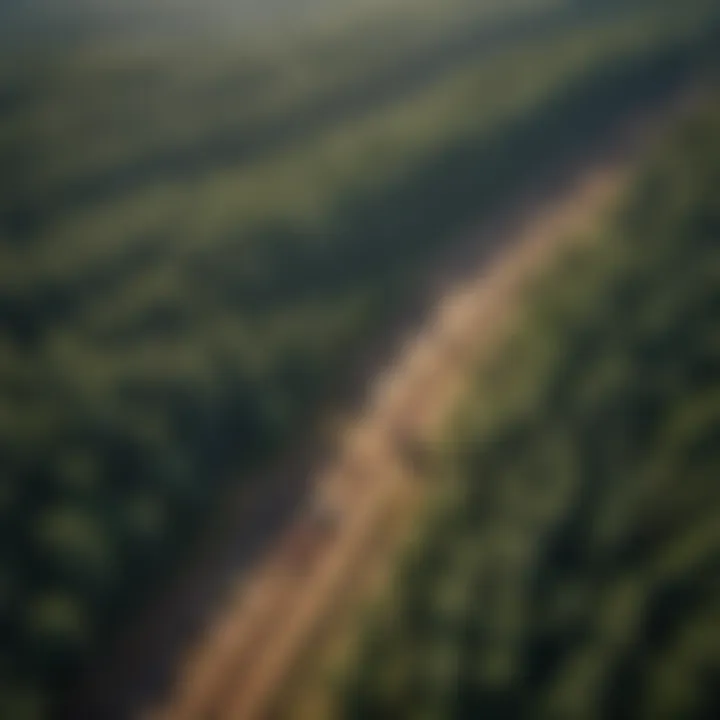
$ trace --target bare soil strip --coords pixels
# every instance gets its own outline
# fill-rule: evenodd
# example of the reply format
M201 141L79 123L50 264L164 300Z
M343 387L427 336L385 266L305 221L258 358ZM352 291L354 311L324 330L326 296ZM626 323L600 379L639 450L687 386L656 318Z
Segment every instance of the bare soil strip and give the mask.
M145 716L157 720L257 720L271 715L281 690L305 658L318 659L319 650L310 646L327 620L342 610L342 599L362 566L387 557L398 542L397 534L382 531L399 507L418 496L418 452L435 437L473 372L478 355L495 347L525 286L567 240L588 232L619 195L637 157L655 137L661 124L647 115L629 124L600 160L596 158L555 188L550 199L542 191L535 198L525 198L504 223L475 233L464 258L462 276L445 288L417 331L407 339L385 370L374 377L364 408L341 431L331 461L322 460L311 475L309 498L254 567L245 573L240 584L212 618L204 633L186 654L178 672L175 687L166 704ZM490 259L472 248L499 248Z

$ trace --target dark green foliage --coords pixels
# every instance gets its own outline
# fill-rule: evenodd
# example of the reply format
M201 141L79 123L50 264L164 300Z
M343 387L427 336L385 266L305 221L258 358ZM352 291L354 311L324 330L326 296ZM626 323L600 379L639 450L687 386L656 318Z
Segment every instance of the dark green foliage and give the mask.
M351 718L712 718L720 706L717 680L720 673L720 329L720 109L717 105L684 123L646 171L620 216L592 243L573 250L527 297L528 308L516 337L477 381L474 397L468 400L447 458L447 498L404 568L394 599L374 626L343 696L339 716Z
M25 718L69 687L77 669L100 655L112 635L174 568L193 535L244 478L308 418L373 327L385 321L406 288L448 240L546 167L575 155L627 113L661 97L705 67L714 50L716 14L701 0L679 10L670 4L599 10L568 2L474 4L461 1L424 7L287 40L281 48L218 42L211 54L203 43L84 44L0 53L0 665L0 717ZM703 372L705 357L698 348L697 371ZM378 48L378 32L393 39Z

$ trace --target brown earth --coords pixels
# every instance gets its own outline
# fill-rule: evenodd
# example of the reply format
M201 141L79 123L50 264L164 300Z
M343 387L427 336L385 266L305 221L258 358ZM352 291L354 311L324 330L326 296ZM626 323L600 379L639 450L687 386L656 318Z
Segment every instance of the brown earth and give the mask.
M401 522L403 508L417 508L424 492L422 479L423 451L437 436L469 379L479 355L492 349L507 329L523 288L565 244L588 233L619 195L639 154L645 150L661 124L646 115L628 124L600 155L563 175L562 179L523 198L505 218L472 234L459 263L457 259L434 303L413 334L409 335L385 368L372 379L364 406L338 431L333 452L311 465L308 496L256 563L240 575L237 586L210 619L196 642L184 653L170 698L145 716L154 720L254 720L271 716L320 717L322 712L317 703L318 675L307 669L327 659L338 633L346 633L350 616L379 583L357 583L358 577L387 562L401 542L410 524ZM337 632L321 632L334 618ZM486 248L500 248L488 258Z
M327 666L346 652L356 634L360 609L385 586L396 552L407 541L427 494L425 455L470 377L478 356L492 350L507 329L522 288L565 243L593 226L620 191L634 164L668 121L695 100L696 92L666 99L607 129L604 139L579 157L560 159L553 167L532 169L532 179L502 206L489 213L477 229L452 243L428 272L406 312L388 320L387 327L373 341L329 407L345 407L343 419L333 411L331 443L321 418L297 434L296 442L229 497L182 570L124 635L105 660L90 670L60 716L88 720L184 720L284 718L322 719L328 692Z

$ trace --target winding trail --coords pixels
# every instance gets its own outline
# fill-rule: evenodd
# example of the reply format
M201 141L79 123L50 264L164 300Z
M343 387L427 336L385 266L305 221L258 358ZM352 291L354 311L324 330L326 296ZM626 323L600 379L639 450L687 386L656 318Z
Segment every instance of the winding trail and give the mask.
M168 700L144 716L153 720L257 720L268 717L282 687L304 657L312 654L313 639L362 562L385 556L393 549L377 539L385 518L420 488L418 453L434 439L461 394L480 353L497 345L524 287L564 242L590 231L602 213L612 206L631 174L631 168L676 109L662 113L663 123L646 114L628 123L610 145L517 202L515 211L474 233L442 281L436 285L436 301L381 374L374 376L363 408L339 431L334 452L317 463L311 471L308 497L256 564L243 574L241 583L228 595L197 642L184 655Z
M371 355L354 386L347 417L337 426L330 447L316 427L309 427L294 446L251 479L229 503L182 574L125 635L108 661L90 670L62 718L94 720L262 720L270 717L319 719L315 710L305 716L282 696L310 666L319 662L327 643L322 634L338 615L345 617L343 634L358 623L347 607L359 608L367 589L358 579L374 566L387 565L413 523L399 523L398 516L411 520L426 494L422 479L424 449L434 441L472 374L479 355L497 346L525 285L562 244L592 228L617 198L637 161L672 119L696 102L697 91L678 93L624 119L581 157L560 159L557 167L532 170L534 177L505 206L496 208L482 224L443 251L443 259L430 268L418 293L420 308L380 339L379 358Z

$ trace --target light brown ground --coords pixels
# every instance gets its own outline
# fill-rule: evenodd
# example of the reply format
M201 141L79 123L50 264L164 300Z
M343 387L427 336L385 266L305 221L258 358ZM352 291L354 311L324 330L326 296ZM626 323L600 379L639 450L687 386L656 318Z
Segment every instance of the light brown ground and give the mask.
M316 470L311 503L294 518L262 561L246 575L181 664L175 688L166 704L147 715L155 720L257 720L271 716L318 719L323 713L321 685L325 677L319 669L349 637L348 619L379 586L390 564L389 559L407 534L408 522L424 492L410 448L421 447L435 436L461 394L479 354L497 345L523 287L566 240L590 229L621 190L632 158L623 152L583 171L571 187L566 187L548 204L529 204L512 225L511 236L496 244L513 248L479 264L476 272L444 293L418 333L402 347L385 372L376 376L363 411L342 426L333 460Z

